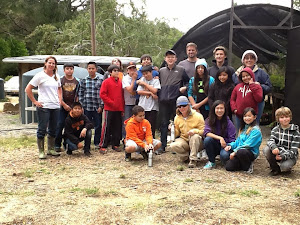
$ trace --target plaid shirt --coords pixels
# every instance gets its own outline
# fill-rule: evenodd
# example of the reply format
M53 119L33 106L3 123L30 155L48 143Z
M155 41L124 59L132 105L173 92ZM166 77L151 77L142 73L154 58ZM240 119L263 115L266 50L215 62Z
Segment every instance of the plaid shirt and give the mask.
M103 107L101 103L102 103L99 93L103 79L103 75L100 74L100 76L97 76L93 79L88 76L85 78L81 80L80 85L78 96L79 96L79 101L82 105L85 110L90 111L97 111L97 110L100 106Z

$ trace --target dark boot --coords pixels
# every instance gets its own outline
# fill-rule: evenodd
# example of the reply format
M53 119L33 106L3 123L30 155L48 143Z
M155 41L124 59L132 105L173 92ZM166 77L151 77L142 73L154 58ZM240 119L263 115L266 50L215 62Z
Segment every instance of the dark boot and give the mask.
M52 137L48 135L47 138L48 146L48 150L47 155L56 156L60 156L60 153L57 153L55 150L54 145L55 141L55 137Z
M37 143L39 151L39 159L46 159L46 154L44 152L44 138L41 139L37 138Z

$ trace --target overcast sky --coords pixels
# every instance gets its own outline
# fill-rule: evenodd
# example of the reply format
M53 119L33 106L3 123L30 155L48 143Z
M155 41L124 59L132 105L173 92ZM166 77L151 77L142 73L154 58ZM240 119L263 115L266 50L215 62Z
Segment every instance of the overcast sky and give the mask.
M156 18L164 18L168 20L171 27L175 27L183 32L187 32L191 28L204 19L220 11L227 9L231 7L231 0L186 0L182 1L178 0L145 0L146 3L145 8L147 13L150 20L154 20ZM235 0L233 1L239 5L246 4L255 4L259 3L279 5L290 7L291 5L291 0ZM142 6L142 0L133 0L136 6ZM120 3L129 3L129 0L116 0Z

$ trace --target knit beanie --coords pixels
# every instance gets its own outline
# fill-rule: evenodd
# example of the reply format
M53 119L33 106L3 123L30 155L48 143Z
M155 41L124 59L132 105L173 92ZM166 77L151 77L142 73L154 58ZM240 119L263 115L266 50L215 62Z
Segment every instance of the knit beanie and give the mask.
M243 62L244 57L248 54L250 54L254 55L255 59L255 64L258 60L258 57L256 53L254 52L256 51L250 50L246 50L243 54L241 60L242 64Z
M204 66L207 70L208 65L205 59L204 58L200 58L202 59L197 60L195 64L195 68L196 70L197 66L201 65Z

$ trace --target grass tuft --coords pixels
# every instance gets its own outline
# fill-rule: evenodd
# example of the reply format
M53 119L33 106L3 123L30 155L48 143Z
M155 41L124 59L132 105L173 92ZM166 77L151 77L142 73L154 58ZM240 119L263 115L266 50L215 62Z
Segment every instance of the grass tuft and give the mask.
M180 166L177 166L176 170L179 171L184 171L184 166L178 165Z
M126 178L125 174L120 174L119 178L121 179L125 179Z
M187 178L183 181L186 182L193 182L193 179L189 178Z
M300 197L300 189L298 189L294 194L295 197Z
M24 136L26 135L19 137L10 137L0 138L0 148L5 150L22 149L30 147L34 147L36 144L36 137L32 136Z
M255 190L246 190L239 193L242 194L240 195L247 197L257 196L261 194L257 191Z

